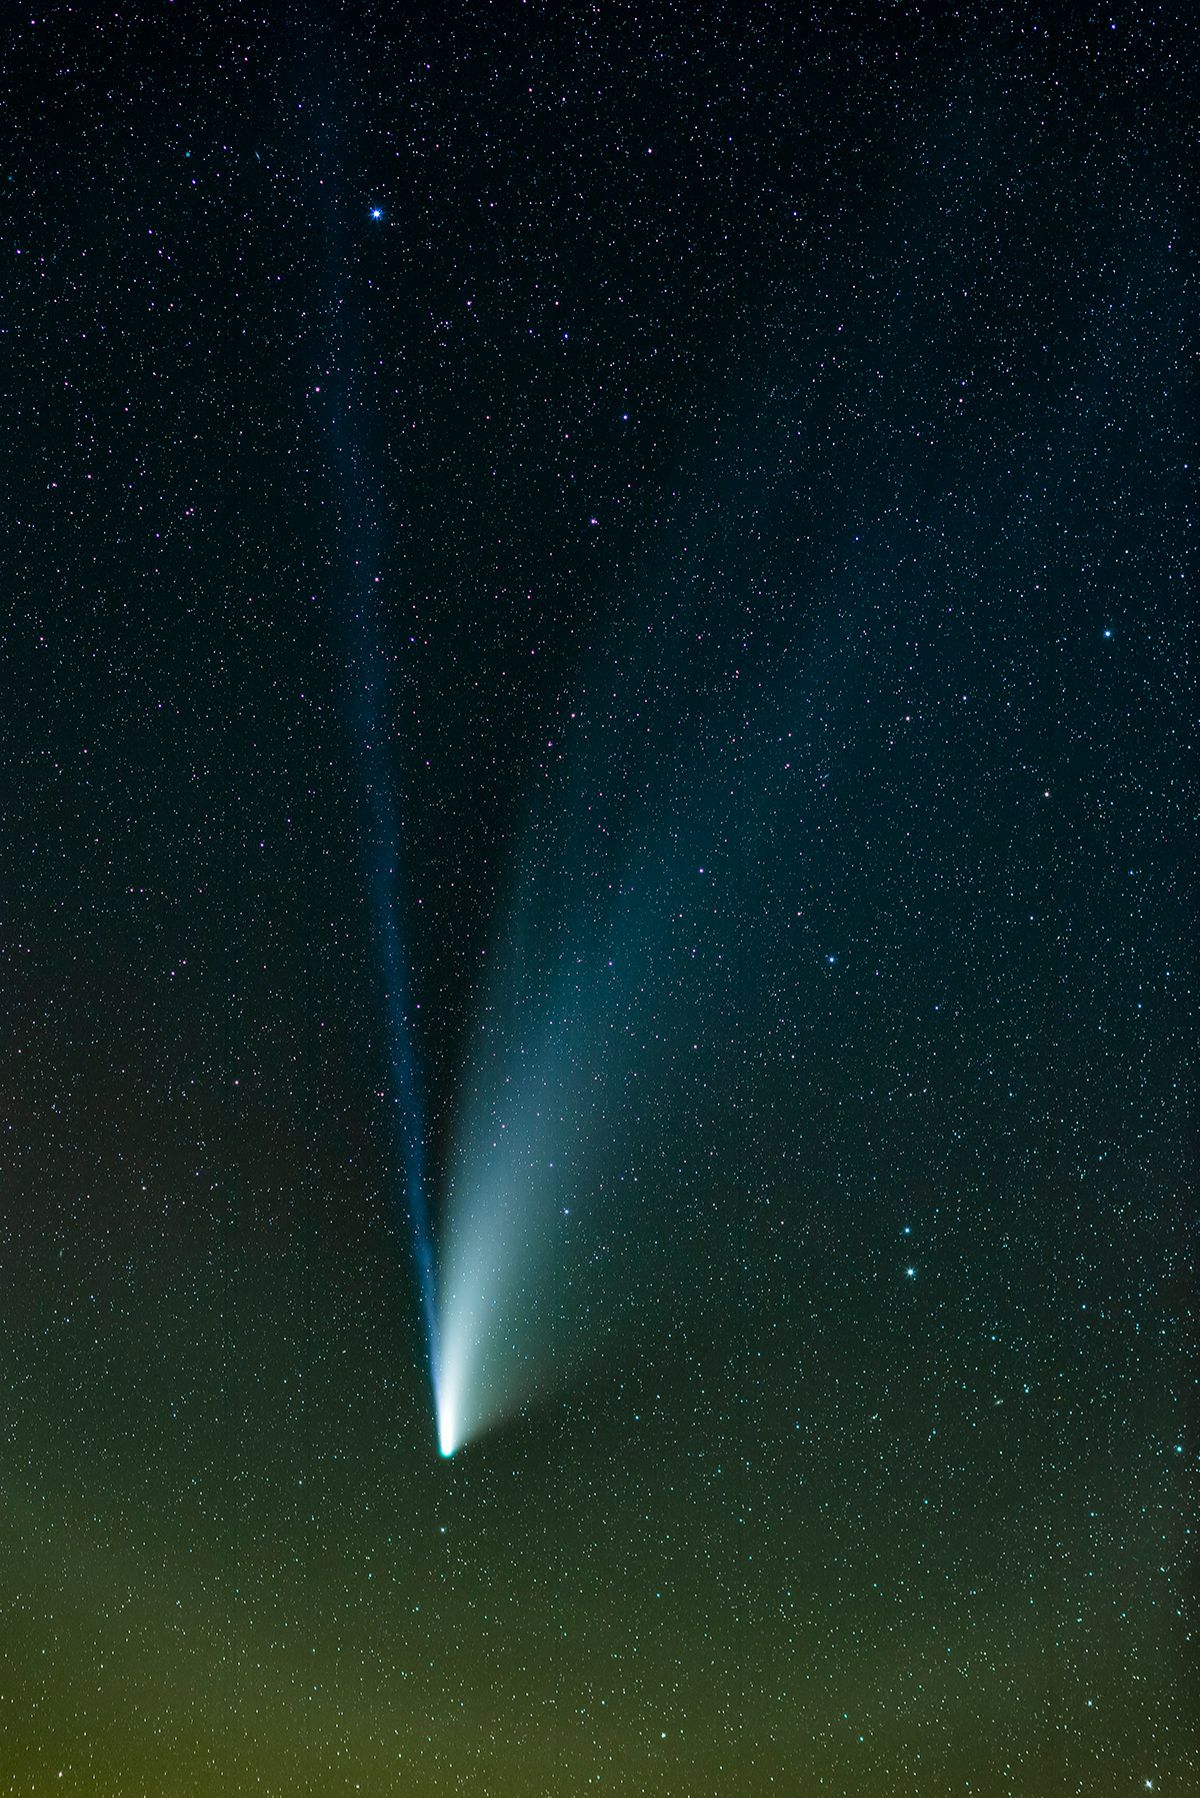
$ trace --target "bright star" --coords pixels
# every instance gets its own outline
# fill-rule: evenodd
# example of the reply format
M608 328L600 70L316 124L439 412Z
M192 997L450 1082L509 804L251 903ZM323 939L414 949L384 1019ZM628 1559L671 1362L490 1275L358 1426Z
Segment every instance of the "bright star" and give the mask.
M370 207L370 217L377 222L383 218L383 211L381 207L377 206Z

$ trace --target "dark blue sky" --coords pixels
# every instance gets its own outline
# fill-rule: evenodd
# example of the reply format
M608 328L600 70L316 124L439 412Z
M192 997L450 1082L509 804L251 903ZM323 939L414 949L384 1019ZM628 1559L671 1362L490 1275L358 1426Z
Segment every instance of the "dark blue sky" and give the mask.
M53 3L4 27L8 568L0 738L4 1457L1 1767L20 1790L527 1795L975 1794L982 1798L1194 1792L1198 1758L1188 1690L1194 1447L1191 571L1194 35L1182 8L1077 9L1067 21L1012 8L136 5L98 15ZM540 1375L522 1412L441 1463L402 1200L418 1158L434 1244L449 1240L455 1172L496 1142L531 1171L543 1131L572 1145L570 1166L520 1188L547 1252L509 1335Z

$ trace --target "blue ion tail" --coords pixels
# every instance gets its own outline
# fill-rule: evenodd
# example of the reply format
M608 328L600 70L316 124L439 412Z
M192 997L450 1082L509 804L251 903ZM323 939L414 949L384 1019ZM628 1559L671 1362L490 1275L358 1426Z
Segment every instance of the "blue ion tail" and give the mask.
M313 385L331 464L331 484L340 519L345 638L347 720L361 785L363 856L383 1004L391 1122L387 1148L394 1167L392 1206L404 1214L436 1410L438 1391L435 1258L428 1201L424 1143L425 1113L401 883L404 867L403 815L395 796L397 746L391 715L381 572L383 492L357 421L371 410L364 390L360 392L356 371L369 365L359 335L346 228L337 203L342 187L336 62L321 7L312 16L318 50L306 66L316 85L311 95L318 165L327 167L331 178L321 183L320 205L326 228L321 312L326 322L317 335L318 366L333 376ZM383 208L372 203L369 218L378 224Z
M437 1279L431 1220L426 1192L422 1122L423 1115L407 1008L396 1005L398 978L405 970L398 961L390 968L388 1003L390 1012L388 1049L393 1086L394 1141L403 1176L406 1221L435 1412L438 1417L439 1448L448 1454L441 1426L437 1318ZM395 939L392 951L399 957L398 931L390 902L383 935Z
M436 1263L427 1193L423 1135L423 1109L409 1007L404 1001L407 990L407 971L391 894L380 890L380 933L383 940L388 987L389 1033L388 1050L393 1086L394 1138L403 1177L407 1230L415 1277L441 1454L450 1454L441 1418L437 1320Z
M384 988L387 1056L392 1098L392 1146L398 1166L406 1222L441 1452L449 1454L441 1422L438 1359L436 1265L427 1193L424 1138L424 1101L419 1072L408 957L397 910L396 877L400 847L399 828L385 775L372 768L368 786L371 838L371 872L372 904ZM374 690L368 686L367 731L363 748L373 747L375 719Z
M437 1321L436 1274L432 1238L427 1210L422 1193L419 1212L410 1202L410 1223L413 1239L413 1251L419 1285L419 1297L425 1333L430 1380L440 1453L447 1458L453 1451L443 1423Z

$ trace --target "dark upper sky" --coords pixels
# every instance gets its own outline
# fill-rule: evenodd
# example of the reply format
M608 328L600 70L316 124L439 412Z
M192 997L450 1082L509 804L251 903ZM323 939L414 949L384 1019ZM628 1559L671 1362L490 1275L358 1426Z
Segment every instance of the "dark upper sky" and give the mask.
M1195 807L1188 602L1195 451L1194 24L1175 6L1077 9L1068 23L1030 8L200 5L15 10L2 36L3 374L7 436L0 751L0 1443L0 1789L105 1795L245 1793L690 1798L806 1793L1042 1798L1200 1792L1188 1683L1196 1481L1189 1179L1193 1144L1190 839ZM572 958L596 1025L568 1055L567 1086L606 1080L587 1117L604 1343L515 1422L440 1464L393 1167L389 1031L370 894L393 859L435 1224L498 956ZM371 825L354 695L366 600L397 854ZM632 973L600 993L587 958L627 930Z

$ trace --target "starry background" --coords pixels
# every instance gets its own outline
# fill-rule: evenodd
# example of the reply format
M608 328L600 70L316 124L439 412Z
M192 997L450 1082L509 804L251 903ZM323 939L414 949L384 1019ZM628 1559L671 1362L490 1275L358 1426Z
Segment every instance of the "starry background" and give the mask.
M8 446L1 728L0 1791L129 1794L975 1794L1200 1794L1190 1680L1195 1499L1189 829L1194 806L1187 602L1197 267L1187 213L1197 45L1186 7L1034 8L179 4L14 10L3 37L3 378ZM363 567L378 572L381 731L404 837L395 911L410 958L434 1223L485 979L514 890L535 879L547 931L669 844L679 863L640 975L608 995L615 1083L596 1178L615 1194L602 1249L626 1301L600 1352L506 1427L439 1462L408 1245L395 1203L389 1067L347 665Z

